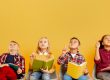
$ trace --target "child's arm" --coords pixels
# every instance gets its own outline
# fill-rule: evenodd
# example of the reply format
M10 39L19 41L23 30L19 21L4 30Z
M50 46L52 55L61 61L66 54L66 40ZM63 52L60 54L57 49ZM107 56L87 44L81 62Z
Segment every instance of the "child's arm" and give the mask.
M20 58L20 64L16 64L18 67L17 73L20 74L25 74L25 60L21 55Z
M64 64L65 64L66 61L68 61L68 54L66 53L64 54L63 54L58 58L57 62L59 65Z
M2 65L5 61L5 59L7 55L7 53L2 53L4 54L0 55L0 62Z
M55 70L55 65L54 63L52 67L49 71L49 73L53 73Z
M67 51L68 53L67 47L65 46L62 51L62 53L59 57L57 61L58 64L61 65L59 64L64 64L66 60L67 61L68 60L68 56Z
M97 63L99 63L101 59L100 58L99 50L100 44L100 42L97 42L96 44L96 48L95 61Z
M1 64L0 62L0 68L6 66L10 66L7 64Z
M0 57L0 67L9 66L8 64L4 64L4 62L6 55L4 52Z
M34 52L30 55L29 69L32 70L32 68L33 60L34 60L36 56Z
M96 47L96 51L95 60L100 60L100 56L99 51L100 44L101 43L97 42Z

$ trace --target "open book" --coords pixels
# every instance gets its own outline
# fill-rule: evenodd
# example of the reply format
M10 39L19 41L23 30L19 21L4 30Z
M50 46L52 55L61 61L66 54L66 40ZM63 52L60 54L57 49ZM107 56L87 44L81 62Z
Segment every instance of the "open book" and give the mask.
M8 64L10 68L11 68L15 71L19 70L18 69L18 66L11 63Z
M48 69L51 69L54 61L54 59L50 59L47 61L35 59L34 60L32 65L33 71L40 71L42 69L40 68L46 69L48 66Z
M85 62L79 65L71 62L68 63L67 74L71 76L72 78L77 79L84 74L84 69L86 68L87 62Z

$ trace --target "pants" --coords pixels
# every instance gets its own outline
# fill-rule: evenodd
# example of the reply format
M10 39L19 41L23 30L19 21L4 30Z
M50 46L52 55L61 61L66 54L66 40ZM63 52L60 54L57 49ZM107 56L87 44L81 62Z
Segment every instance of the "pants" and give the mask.
M38 72L33 72L30 76L30 80L41 80L39 79L44 80L50 80L50 74L46 73Z
M97 78L101 79L102 80L110 80L110 72L100 72L98 73L97 74Z
M63 79L66 80L88 80L87 76L85 75L84 75L77 79L74 79L70 76L66 74L65 74Z
M7 66L0 68L0 80L16 80L17 79L16 72L15 74L14 70Z

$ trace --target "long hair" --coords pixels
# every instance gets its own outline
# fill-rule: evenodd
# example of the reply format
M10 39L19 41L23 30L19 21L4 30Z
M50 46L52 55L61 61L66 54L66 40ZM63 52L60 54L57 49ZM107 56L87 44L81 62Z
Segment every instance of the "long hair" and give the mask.
M50 55L50 45L49 41L47 37L41 37L38 42L36 52L38 54L40 50L41 52L41 48L39 46L39 41L42 39L47 39L48 43L48 45L47 50Z
M106 36L110 36L110 35L103 35L101 39L100 41L99 39L100 45L100 49L103 49L104 47L103 43L102 45L104 39Z

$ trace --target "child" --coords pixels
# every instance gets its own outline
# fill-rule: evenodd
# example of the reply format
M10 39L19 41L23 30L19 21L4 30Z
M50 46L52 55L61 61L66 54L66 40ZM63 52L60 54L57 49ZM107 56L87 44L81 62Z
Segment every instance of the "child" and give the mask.
M19 44L18 43L14 41L10 41L9 48L9 52L7 53L2 54L0 57L0 80L10 80L23 79L24 78L25 70L25 61L23 57L19 54ZM11 68L9 64L13 65L17 67L17 68L16 72L12 67Z
M50 53L49 49L50 47L48 39L45 37L44 37L40 38L40 40L38 42L37 52L36 50L36 52L31 54L31 60L30 58L31 62L30 64L32 67L33 60L38 56L36 55L41 56L43 55L46 56L46 60L49 60L50 58L54 58L52 54ZM44 80L52 80L50 78L50 74L54 72L55 71L54 68L54 64L51 69L48 70L48 67L47 69L43 69L43 68L39 71L34 71L36 72L33 71L31 75L30 73L30 80L41 80L39 79ZM32 68L29 69L34 70ZM38 65L39 65L39 64L38 63Z
M73 62L77 64L83 64L81 63L85 62L85 60L83 56L79 53L78 49L80 45L80 43L79 39L78 39L75 37L74 37L70 39L69 46L70 51L65 50L64 49L62 54L58 59L58 64L62 65L61 66L62 71L61 69L62 73L61 71L62 75L62 80L76 80L74 79L70 76L66 74L68 66L68 62ZM78 80L87 80L87 76L84 76L88 74L88 70L86 68L84 71L84 75L79 78Z
M102 80L110 80L110 35L104 35L100 41L98 43L97 41L96 48L96 53L95 57L96 71L96 77Z

